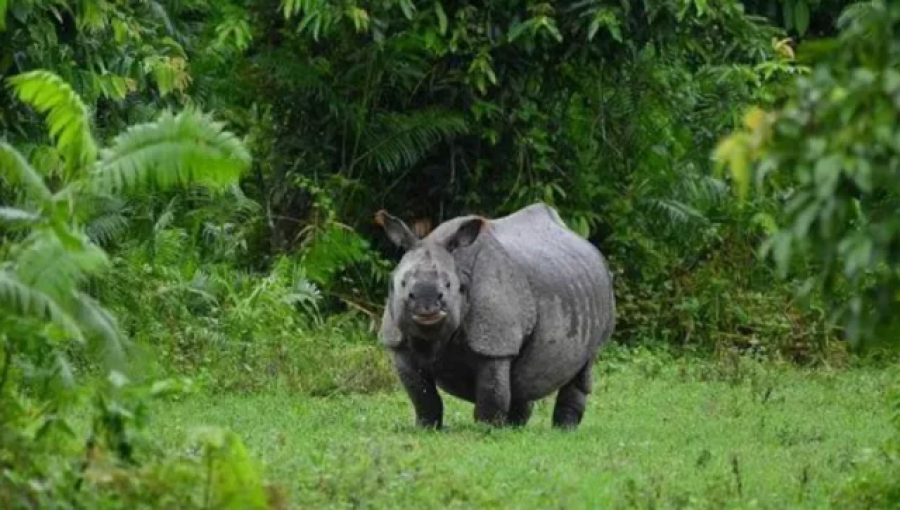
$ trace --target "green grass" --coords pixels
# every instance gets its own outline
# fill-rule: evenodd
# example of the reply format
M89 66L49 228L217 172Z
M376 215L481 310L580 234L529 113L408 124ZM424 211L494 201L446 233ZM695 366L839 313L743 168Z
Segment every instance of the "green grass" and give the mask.
M880 447L891 432L885 395L897 372L873 369L807 370L749 362L717 363L639 356L600 363L585 421L576 433L550 429L551 399L540 402L528 427L520 430L493 430L472 424L472 406L445 395L445 431L427 432L412 427L412 409L401 392L316 398L278 394L194 396L180 402L157 405L153 428L173 447L181 447L190 428L203 424L225 426L237 432L264 467L267 478L285 489L291 508L685 508L823 508L853 471L854 460L864 449Z

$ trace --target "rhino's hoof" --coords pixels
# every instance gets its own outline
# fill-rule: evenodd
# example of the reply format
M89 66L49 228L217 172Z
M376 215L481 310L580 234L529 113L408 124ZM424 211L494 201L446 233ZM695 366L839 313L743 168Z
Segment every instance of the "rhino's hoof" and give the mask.
M552 427L563 430L574 430L578 428L582 420L583 414L574 410L562 410L553 414Z

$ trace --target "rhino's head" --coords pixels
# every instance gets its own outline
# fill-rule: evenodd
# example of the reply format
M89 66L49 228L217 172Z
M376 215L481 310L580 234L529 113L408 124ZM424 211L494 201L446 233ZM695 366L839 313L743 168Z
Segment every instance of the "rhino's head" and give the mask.
M462 316L467 308L466 294L468 279L464 271L460 271L454 253L470 245L478 238L485 221L479 217L462 217L445 222L423 239L419 239L406 225L403 221L380 210L375 220L383 226L389 239L405 252L392 276L388 306L392 308L392 314L400 330L407 336L431 340L445 339L459 327Z

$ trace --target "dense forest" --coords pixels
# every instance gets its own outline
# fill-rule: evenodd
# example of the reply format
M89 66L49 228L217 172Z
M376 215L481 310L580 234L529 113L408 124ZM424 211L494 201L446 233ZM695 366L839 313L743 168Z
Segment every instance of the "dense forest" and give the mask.
M874 381L831 396L848 407L856 394L879 394L877 404L897 429L877 444L878 459L848 460L807 504L886 509L900 504L900 397L887 386L900 382L896 348L900 322L900 4L886 0L585 0L569 1L279 0L0 0L0 508L257 508L406 506L583 507L611 501L623 508L753 507L752 487L741 485L739 461L722 458L722 472L739 480L726 496L707 488L679 497L627 481L632 499L592 499L525 501L496 496L509 479L473 495L453 472L437 471L447 494L432 497L368 477L382 469L393 478L419 469L418 460L341 460L356 478L319 473L302 483L266 469L260 455L244 434L210 424L181 445L153 425L182 403L237 406L235 421L267 413L235 399L286 394L310 403L309 423L328 412L356 421L344 406L384 404L371 419L384 429L411 424L409 407L396 395L397 377L376 338L392 271L401 255L373 218L386 209L424 236L446 220L465 213L497 218L539 201L554 207L568 226L605 253L615 277L617 329L598 361L617 387L661 377L725 380L755 393L764 374L787 385L863 372ZM415 448L481 449L486 432L472 427L465 436ZM527 431L526 441L568 449L588 428L567 437ZM851 419L834 427L887 430L889 426L848 412ZM607 398L640 398L641 389L631 395L597 396L596 420L602 421ZM469 469L500 469L474 460ZM409 442L424 433L403 429Z

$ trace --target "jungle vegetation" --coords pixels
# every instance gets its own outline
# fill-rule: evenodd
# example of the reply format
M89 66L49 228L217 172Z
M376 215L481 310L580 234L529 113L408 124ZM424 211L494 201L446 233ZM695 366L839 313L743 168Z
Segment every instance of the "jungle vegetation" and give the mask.
M401 216L423 235L442 221L465 212L497 217L539 200L556 207L568 225L605 252L615 272L618 324L607 372L625 371L614 388L663 379L725 380L755 388L764 374L806 388L799 371L839 371L837 401L896 382L900 282L900 5L886 0L610 0L449 2L441 0L0 0L0 508L270 508L300 505L366 506L361 490L379 504L436 505L440 502L365 478L334 486L305 479L301 496L271 480L240 435L227 427L200 427L182 448L152 426L152 416L190 416L186 402L222 402L233 417L260 412L237 402L242 396L316 398L313 415L366 397L379 404L373 422L406 421L406 410L391 399L396 377L374 339L391 269L399 256L372 219L379 208ZM882 444L877 462L854 462L810 503L886 507L900 503L900 396L877 403L897 428ZM653 489L628 486L624 507L750 504L737 476L734 492L652 499ZM468 500L448 488L444 501L503 507L490 490ZM816 420L811 409L797 405L798 419Z

